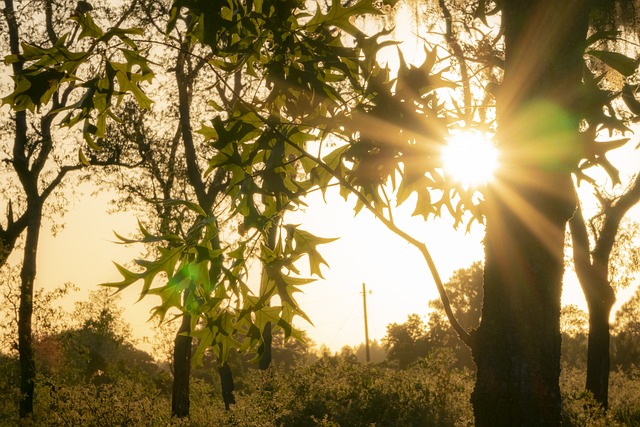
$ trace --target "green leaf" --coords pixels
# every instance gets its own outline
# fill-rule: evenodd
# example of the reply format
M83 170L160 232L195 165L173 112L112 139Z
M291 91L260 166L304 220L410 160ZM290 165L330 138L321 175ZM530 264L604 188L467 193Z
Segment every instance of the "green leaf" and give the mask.
M80 147L78 150L78 154L80 163L84 166L90 166L90 163L84 154L82 149Z
M307 255L309 260L310 272L322 278L320 266L323 264L328 265L325 260L317 250L316 247L321 244L325 244L337 240L337 238L322 238L314 235L306 231L293 228L293 239L295 246L291 256L296 256Z
M335 26L345 31L354 37L362 32L351 23L351 19L360 15L369 14L378 15L382 13L373 6L372 0L360 0L351 6L345 7L341 5L341 0L332 0L332 3L326 15L322 14L321 6L317 4L317 10L315 15L307 22L306 27L310 32L316 31L319 26Z
M51 97L58 89L61 80L64 76L64 74L54 69L39 70L35 71L27 69L24 73L13 77L16 84L13 92L2 99L2 104L8 104L16 111L28 110L33 111L40 108L41 105L48 103Z
M167 200L162 200L162 204L169 206L185 206L190 210L204 217L208 217L207 216L206 212L196 203L184 200L172 199L165 199Z
M95 23L92 18L90 13L79 13L73 15L70 19L77 22L81 31L78 37L79 41L80 40L87 37L96 39L101 37L104 33Z
M614 40L620 36L621 32L614 30L602 30L594 33L585 40L585 46L589 46L599 41L606 40Z

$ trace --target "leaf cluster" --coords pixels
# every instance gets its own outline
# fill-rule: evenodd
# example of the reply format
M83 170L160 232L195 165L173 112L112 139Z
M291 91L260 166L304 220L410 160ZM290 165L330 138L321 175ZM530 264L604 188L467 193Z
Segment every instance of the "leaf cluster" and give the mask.
M112 112L112 107L121 103L125 95L131 94L142 108L150 108L151 101L141 88L142 83L150 83L154 76L143 49L131 37L143 35L142 29L112 27L107 30L100 28L89 13L76 12L69 19L68 31L55 41L51 47L44 47L25 42L21 43L21 54L7 55L4 60L8 64L20 64L21 71L13 76L14 82L14 91L1 99L2 103L10 105L15 111L36 111L51 102L53 113L67 113L60 121L61 125L71 127L81 123L85 142L94 150L100 150L100 144L105 134L108 119L120 121ZM67 104L66 100L71 96L71 92L76 92L77 101ZM64 93L64 100L51 97L57 92ZM80 151L81 163L88 163L84 154Z

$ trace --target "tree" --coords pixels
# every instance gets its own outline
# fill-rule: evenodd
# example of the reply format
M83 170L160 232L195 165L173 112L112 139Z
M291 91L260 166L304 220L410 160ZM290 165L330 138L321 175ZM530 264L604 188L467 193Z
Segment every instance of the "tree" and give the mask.
M629 369L640 364L640 326L640 289L634 293L631 299L624 303L616 314L615 322L613 326L614 335L612 340L613 354L612 359L614 364L625 369Z
M619 247L622 240L619 235L621 224L627 212L640 201L640 173L633 181L630 187L617 197L607 198L600 194L600 212L588 223L584 218L579 204L569 223L573 242L573 260L589 309L589 325L587 367L586 389L592 393L597 402L606 409L608 405L608 391L610 364L610 330L609 319L615 299L616 280L619 287L629 282L616 277L614 268L618 263L618 270L623 270L628 275L638 268L633 255L627 263L623 257L616 257L616 242ZM593 231L593 244L590 243L588 228ZM627 251L635 251L631 247Z
M381 363L387 359L388 355L387 350L384 344L379 342L375 339L369 343L369 348L370 362L374 364ZM366 363L366 348L365 343L362 343L357 346L354 346L354 352L357 358L360 363Z
M427 328L422 319L416 314L411 314L405 323L401 324L394 323L387 326L387 331L383 340L387 353L387 360L392 361L397 361L399 368L404 369L422 357L426 357L429 352L430 348L427 338Z
M433 349L446 347L451 348L459 364L463 366L472 367L473 363L470 350L460 339L447 320L441 300L437 299L429 302L433 311L429 313L427 324L416 314L410 315L405 323L399 325L395 323L387 326L387 333L384 340L388 353L387 359L391 361L396 360L401 368L405 368L420 358L426 357ZM464 328L470 331L477 327L480 321L480 314L482 306L483 284L483 268L481 262L475 262L470 267L456 270L445 285L452 309L457 319Z
M586 369L586 364L588 321L588 314L574 305L562 306L560 326L562 335L562 354L563 370L566 366Z
M127 31L119 28L131 11L124 10L118 22L107 33L103 32L83 10L73 9L67 2L56 5L49 1L44 2L44 31L37 30L43 26L29 19L40 5L29 4L16 9L12 0L6 0L3 12L8 31L9 51L5 56L5 63L11 65L15 91L2 99L3 104L9 104L16 110L11 118L14 139L4 162L19 183L17 202L8 201L6 225L0 227L0 265L5 263L20 234L25 231L23 255L20 276L20 299L18 329L18 346L20 362L22 400L20 404L20 417L26 417L32 414L35 372L32 330L34 284L37 268L36 259L43 215L49 198L60 186L68 173L82 168L88 163L81 150L79 157L65 155L65 150L55 136L54 125L57 121L71 125L85 119L85 140L89 145L94 144L94 138L103 136L106 110L94 126L88 116L64 114L68 108L93 108L95 99L88 103L82 99L75 104L78 89L84 89L69 82L83 75L82 65L89 66L91 57L105 55L113 45L113 39L127 42L135 50L135 45L127 36ZM99 92L103 100L113 95L113 81L118 73L113 67L112 74L104 79L86 82L85 88ZM64 33L60 23L61 17L70 15L77 24L74 32ZM60 69L43 71L39 67L45 67L65 62ZM96 42L87 46L82 39L92 36ZM73 46L87 51L73 53L68 49ZM24 65L37 57L41 60L36 64ZM19 207L23 210L16 216L14 210ZM137 72L131 78L141 77ZM47 108L41 108L46 102ZM105 85L107 80L111 86Z

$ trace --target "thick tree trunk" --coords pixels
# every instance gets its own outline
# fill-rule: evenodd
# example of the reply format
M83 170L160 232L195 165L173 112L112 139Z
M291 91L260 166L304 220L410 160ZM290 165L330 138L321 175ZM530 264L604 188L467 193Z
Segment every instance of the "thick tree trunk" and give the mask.
M477 426L556 426L561 424L561 398L559 386L561 339L559 327L565 225L574 210L571 168L580 156L579 120L572 110L581 80L583 44L588 26L588 9L584 2L544 0L540 1L510 0L502 2L505 39L505 75L497 100L499 125L498 138L502 155L502 168L487 197L484 296L481 324L472 339L473 354L477 367L477 378L472 400Z
M36 374L32 338L32 324L33 302L34 284L36 273L36 259L41 221L41 207L39 203L28 203L29 218L25 243L23 263L20 276L21 280L20 299L18 323L18 344L20 367L20 387L21 395L19 411L20 419L30 416L33 412L34 382Z
M484 302L481 324L474 338L474 357L477 367L477 381L472 397L477 426L560 426L561 400L559 385L560 363L560 335L559 326L562 271L563 226L568 217L555 212L552 223L551 212L544 215L550 220L544 241L539 237L540 225L532 225L527 218L523 218L494 193L487 216Z
M172 416L180 418L188 417L190 408L189 387L192 347L192 337L187 335L183 335L183 333L188 333L190 329L191 316L185 313L183 316L182 321L174 342L174 377L172 395Z

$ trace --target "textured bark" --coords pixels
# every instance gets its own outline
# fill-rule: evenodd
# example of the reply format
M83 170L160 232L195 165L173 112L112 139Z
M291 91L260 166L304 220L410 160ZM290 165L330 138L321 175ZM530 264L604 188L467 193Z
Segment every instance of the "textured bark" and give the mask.
M562 266L563 226L569 216L557 214L553 225L557 230L545 230L548 234L545 242L541 241L535 231L531 230L527 221L517 217L509 207L496 197L487 214L487 224L484 301L481 324L474 337L473 355L477 366L477 379L472 398L477 426L515 425L522 426L552 426L560 424L561 399L559 385L560 363L560 334L559 330ZM556 247L556 252L550 249L551 244Z
M477 366L477 378L472 400L477 426L556 426L561 424L561 399L559 385L561 336L559 328L565 227L575 208L570 171L579 147L578 120L572 110L581 80L582 48L588 25L588 9L584 2L569 2L511 0L502 2L505 39L505 75L497 100L499 125L498 138L503 156L502 170L487 195L484 296L481 324L472 339L473 356Z
M174 377L172 393L172 416L180 418L188 417L190 408L189 388L192 347L192 337L184 334L190 332L190 327L191 317L185 313L182 319L181 325L174 341L174 358L173 362L174 372Z

